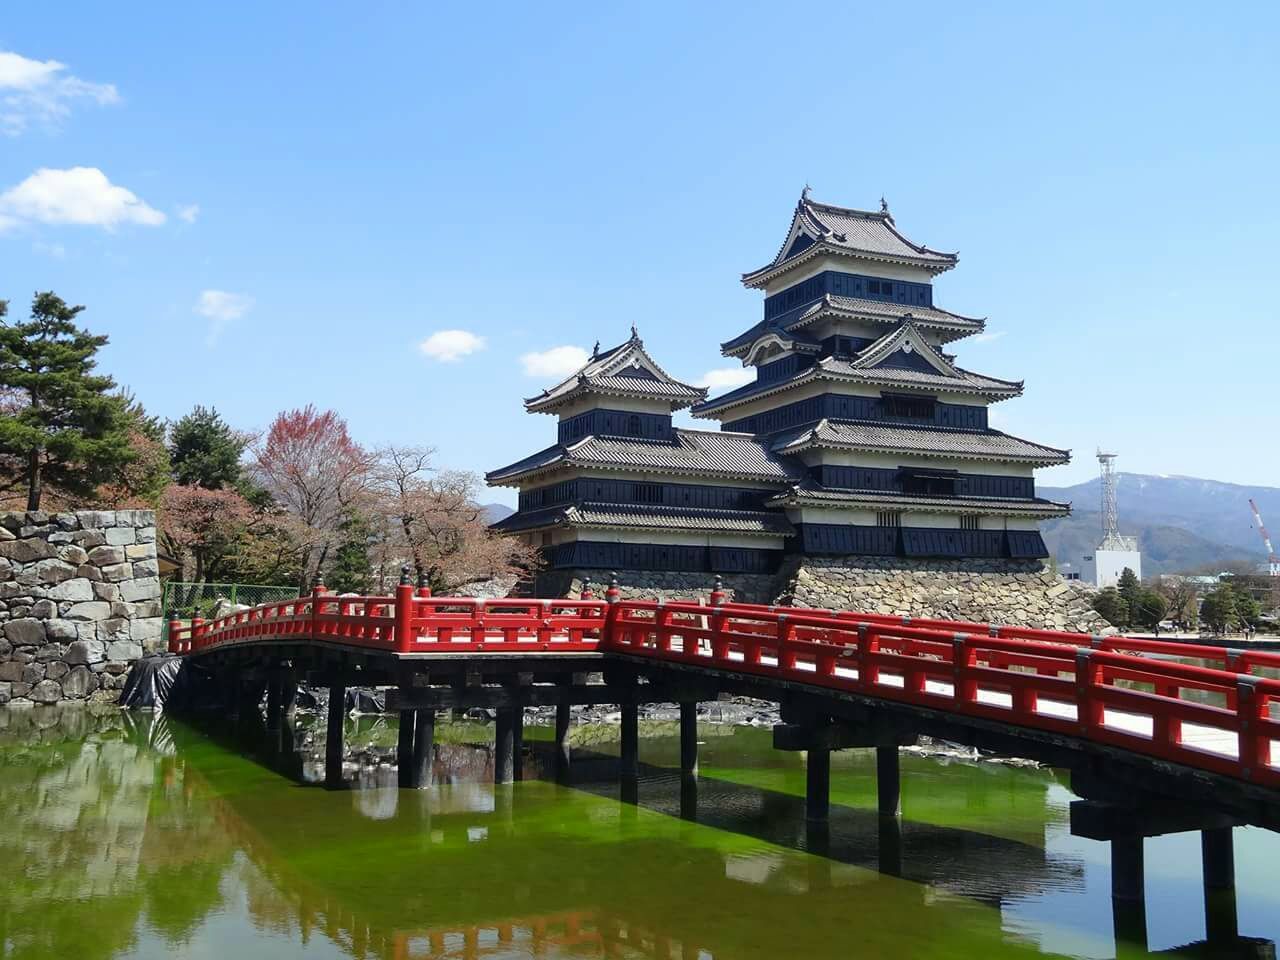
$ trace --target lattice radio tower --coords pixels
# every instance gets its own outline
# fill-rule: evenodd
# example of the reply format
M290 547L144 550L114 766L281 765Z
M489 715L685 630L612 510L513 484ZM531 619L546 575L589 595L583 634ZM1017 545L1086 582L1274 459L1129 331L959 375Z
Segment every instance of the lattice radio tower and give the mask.
M1116 454L1103 452L1099 449L1096 455L1100 465L1101 483L1101 503L1103 538L1097 549L1104 550L1135 551L1137 547L1135 538L1123 537L1119 534L1115 466Z

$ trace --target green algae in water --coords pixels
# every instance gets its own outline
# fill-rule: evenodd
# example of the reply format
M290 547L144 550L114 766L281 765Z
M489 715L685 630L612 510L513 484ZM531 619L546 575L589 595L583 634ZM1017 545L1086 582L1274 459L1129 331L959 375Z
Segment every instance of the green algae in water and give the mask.
M608 772L615 731L604 725L574 730L579 750L573 787L536 779L496 789L486 781L490 727L439 723L438 786L424 792L383 787L332 792L285 777L283 756L264 763L182 723L115 712L26 710L0 715L0 859L6 873L0 911L0 956L7 957L628 957L1002 957L1114 955L1104 846L1068 837L1065 824L1066 794L1051 772L904 758L904 817L895 865L887 856L874 804L873 758L866 752L840 753L833 764L833 820L826 836L812 834L803 824L803 756L771 751L767 730L705 729L696 812L681 789L674 730L647 728L637 805L619 802L619 784ZM1160 840L1148 843L1148 884L1181 909L1148 904L1152 944L1166 946L1198 939L1198 872L1186 869L1185 850L1165 864ZM1242 931L1274 936L1275 893L1241 889ZM394 743L394 725L379 720L352 726L368 747ZM1237 844L1244 875L1257 875L1255 844ZM1249 836L1277 852L1274 837L1251 830ZM530 727L527 743L544 742L547 731Z

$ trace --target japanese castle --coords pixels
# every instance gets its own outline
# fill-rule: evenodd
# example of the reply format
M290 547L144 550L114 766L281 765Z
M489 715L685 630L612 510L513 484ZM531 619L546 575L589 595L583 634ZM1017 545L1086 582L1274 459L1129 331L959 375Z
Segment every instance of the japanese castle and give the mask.
M1033 470L1067 462L1070 453L1006 434L989 427L988 406L1021 393L1023 384L973 372L958 365L951 345L984 329L984 321L935 306L932 280L957 265L957 256L914 243L900 232L886 205L870 212L817 203L804 190L777 256L741 278L746 287L763 291L763 317L721 346L722 353L756 369L754 382L715 397L666 373L635 333L618 346L596 351L580 370L525 403L527 411L558 416L557 443L487 475L489 484L519 487L519 510L493 526L542 547L550 568L772 574L787 555L864 558L975 558L1029 561L1048 556L1037 522L1066 514L1069 507L1036 497ZM718 422L719 430L673 427L672 413L687 408L696 417Z

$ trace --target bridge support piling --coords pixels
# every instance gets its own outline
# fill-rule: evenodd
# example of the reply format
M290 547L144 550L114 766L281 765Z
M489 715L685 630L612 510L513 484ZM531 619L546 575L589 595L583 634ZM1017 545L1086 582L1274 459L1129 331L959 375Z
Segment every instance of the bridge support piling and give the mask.
M623 778L634 778L638 776L639 759L638 754L638 705L633 701L621 704L621 720L620 771Z
M284 678L281 671L277 669L271 669L268 674L267 687L266 722L268 730L275 730L279 728L283 711L282 707Z
M810 822L826 822L829 817L830 765L830 749L814 747L807 752L806 763L807 784L806 793L806 819Z
M566 778L570 768L571 756L571 749L569 735L571 723L571 705L566 697L557 704L555 723L555 756L557 777L561 779Z
M432 786L433 780L434 731L435 723L435 711L431 709L416 710L414 732L412 762L412 786L416 788L426 788Z
M681 773L683 778L692 778L697 776L698 762L697 702L680 702L680 736L681 758Z
M524 726L524 712L522 704L518 703L512 708L512 762L513 780L518 781L523 780Z
M899 817L881 816L878 825L878 869L881 874L898 877L902 876L903 846L902 825Z
M697 818L698 790L699 786L696 776L686 776L681 777L680 796L680 818L688 821L696 822Z
M343 780L345 698L346 688L344 683L330 683L329 688L327 719L325 763L325 786L332 787L342 786Z
M397 749L398 785L403 788L413 787L413 760L416 717L417 712L413 710L399 710L398 715L398 734Z
M1229 826L1201 830L1203 882L1206 925L1206 939L1211 943L1234 943L1239 937L1234 871L1233 829Z
M898 818L901 813L900 786L900 765L899 750L896 746L876 746L876 755L878 810L880 816Z
M1112 895L1114 929L1118 946L1122 942L1145 949L1147 942L1147 930L1145 906L1144 841L1142 836L1117 836L1110 841L1111 851Z
M512 783L514 778L514 761L513 757L515 716L511 707L505 707L497 709L495 728L495 750L494 754L495 784L503 785Z

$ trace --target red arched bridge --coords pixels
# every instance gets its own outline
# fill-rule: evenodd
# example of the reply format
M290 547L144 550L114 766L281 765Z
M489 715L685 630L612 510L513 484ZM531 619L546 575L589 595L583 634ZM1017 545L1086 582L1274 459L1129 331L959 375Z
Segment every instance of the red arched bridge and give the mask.
M1280 654L996 625L733 603L717 586L707 602L624 600L612 585L603 599L479 599L433 596L405 574L394 596L334 595L319 586L307 597L265 604L208 621L171 622L169 646L237 712L257 714L265 690L267 725L278 724L300 681L329 688L326 782L343 783L343 718L348 686L388 686L387 707L400 713L399 765L402 786L429 786L436 710L478 707L496 710L495 777L500 784L520 778L524 706L556 706L556 768L568 772L571 705L618 703L622 722L619 767L625 800L639 770L638 705L657 702L681 704L681 773L697 784L696 704L731 693L775 701L782 707L773 742L778 749L806 751L808 819L818 830L827 819L831 749L876 747L879 813L890 818L900 813L898 749L926 736L1035 760L1071 771L1073 833L1112 843L1113 897L1136 936L1142 932L1143 838L1187 829L1202 831L1206 906L1230 896L1230 909L1207 914L1234 935L1233 826L1252 823L1280 830Z
M391 596L332 595L319 588L313 595L262 605L211 620L170 624L170 652L195 657L274 645L332 647L384 657L429 673L434 659L521 657L523 664L585 654L714 672L817 693L848 694L1085 740L1280 791L1280 654L1187 644L950 621L731 603L714 593L710 602L622 600L613 589L605 600L490 600L432 596L405 583Z

